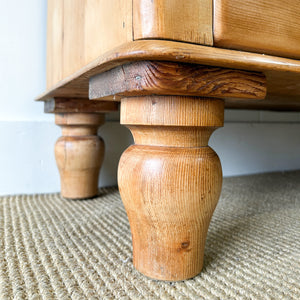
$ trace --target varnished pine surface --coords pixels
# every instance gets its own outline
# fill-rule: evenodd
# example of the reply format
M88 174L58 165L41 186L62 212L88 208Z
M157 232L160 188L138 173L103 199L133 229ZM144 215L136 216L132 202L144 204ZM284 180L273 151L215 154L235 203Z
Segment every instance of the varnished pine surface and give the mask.
M133 28L134 40L143 39L162 39L180 41L206 45L213 45L213 4L211 0L133 0Z
M196 96L214 97L221 98L227 97L236 98L264 99L266 95L266 78L262 73L256 72L250 72L231 69L172 62L156 61L142 61L123 65L101 74L95 76L90 79L89 90L89 99L100 99L107 96L123 96L154 95L173 95Z
M224 107L223 100L203 97L173 96L144 96L142 97L135 97L123 98L122 101L121 124L168 126L185 126L189 127L193 126L206 127L204 126L221 127L224 122Z
M100 55L113 48L133 40L132 27L132 0L48 0L47 39L47 87L51 88L58 82L85 66Z
M223 48L234 49L294 58L300 59L300 2L297 0L284 1L280 0L262 0L258 1L254 0L215 0L214 5L214 46Z
M239 99L232 100L229 102L225 101L226 107L251 108L272 109L272 98L276 97L274 108L281 109L300 110L300 104L299 100L300 92L300 61L296 60L252 53L208 47L204 46L176 42L153 40L147 40L145 41L135 41L114 49L100 56L94 61L67 78L61 81L51 89L47 90L44 94L40 95L37 100L46 100L55 97L65 97L88 98L88 82L90 77L131 61L146 60L164 60L232 68L244 70L260 71L265 73L267 80L267 98L263 101L247 101ZM119 98L108 97L108 100L119 100Z
M204 249L207 232L211 217L220 195L222 182L222 173L220 161L216 153L209 147L190 148L186 147L157 147L141 145L133 145L124 152L119 163L118 180L120 193L129 219L132 234L133 246L133 263L136 268L145 275L154 279L175 281L188 279L195 276L201 272L203 265Z
M204 247L208 226L220 194L222 182L222 173L221 166L218 156L208 145L208 140L212 132L223 125L224 104L222 100L209 98L170 96L148 96L122 99L121 106L121 123L128 127L133 133L135 144L127 149L123 154L120 160L118 174L118 181L120 193L129 219L132 234L133 246L133 263L138 270L149 277L162 280L183 280L197 275L201 270L203 265Z
M104 156L104 142L102 138L98 137L97 132L98 127L104 123L105 119L104 114L74 113L63 113L55 115L55 121L62 129L62 135L57 141L55 147L55 156L60 175L61 185L61 193L64 198L78 199L89 198L98 194L98 181L100 168L102 164Z
M148 38L168 39L208 45L212 45L213 41L212 28L212 0L139 0L135 1L129 0L48 0L47 52L47 88L51 88L58 82L85 66L100 55L113 48L134 40Z

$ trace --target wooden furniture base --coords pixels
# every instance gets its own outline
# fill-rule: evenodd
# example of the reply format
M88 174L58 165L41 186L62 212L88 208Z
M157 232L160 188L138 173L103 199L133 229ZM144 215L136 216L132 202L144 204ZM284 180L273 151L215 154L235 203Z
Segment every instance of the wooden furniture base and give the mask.
M223 107L246 109L300 110L300 30L300 4L295 0L287 1L222 0L108 1L57 0L48 2L47 71L47 89L37 100L46 101L46 109L54 113L84 113L87 123L80 123L74 115L68 125L59 119L58 124L63 125L64 136L57 144L57 159L62 178L62 191L65 196L78 198L92 196L96 191L96 178L100 165L102 144L96 136L96 127L102 123L100 116L96 117L91 113L103 113L109 102L121 101L121 123L127 126L134 136L135 144L125 151L119 165L119 187L129 218L133 238L134 264L138 270L150 277L165 280L182 280L196 275L202 268L205 238L210 219L221 190L221 167L218 157L208 145L209 137L215 129L223 125Z
M121 196L127 212L132 233L133 247L133 263L138 270L151 278L175 281L193 277L202 271L204 251L207 230L214 210L220 195L222 180L221 164L217 155L208 145L209 138L213 131L219 127L223 126L224 102L218 99L176 96L149 96L126 98L122 99L121 106L121 123L127 126L131 131L134 137L135 144L127 149L122 156L119 164L118 181Z

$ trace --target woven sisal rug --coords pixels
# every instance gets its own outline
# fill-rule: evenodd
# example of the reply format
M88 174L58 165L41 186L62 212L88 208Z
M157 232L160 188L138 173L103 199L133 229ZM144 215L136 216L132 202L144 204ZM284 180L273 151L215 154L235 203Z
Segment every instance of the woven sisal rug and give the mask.
M156 281L146 278L133 268L131 257L132 249L130 231L125 211L116 188L101 189L99 197L90 200L76 201L64 200L57 194L6 196L0 198L0 299L277 299L300 299L300 171L295 172L277 173L224 179L222 195L211 223L207 239L204 269L201 274L190 280L173 283Z

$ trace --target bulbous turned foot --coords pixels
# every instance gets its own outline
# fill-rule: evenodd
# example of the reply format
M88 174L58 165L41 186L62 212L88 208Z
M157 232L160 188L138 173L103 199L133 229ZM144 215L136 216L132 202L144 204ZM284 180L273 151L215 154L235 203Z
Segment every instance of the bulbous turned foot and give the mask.
M118 181L120 193L129 219L132 234L133 248L133 263L137 270L154 279L174 281L182 280L196 276L202 270L206 236L210 221L220 195L222 182L222 171L220 161L217 155L208 145L208 141L211 134L216 128L223 125L223 101L216 99L205 99L190 97L151 97L128 98L121 101L121 120L131 131L134 137L135 143L124 152L120 160L118 174Z
M104 158L104 142L101 138L97 136L97 128L104 123L104 115L100 114L56 114L56 124L62 126L63 136L58 139L55 146L55 155L58 168L60 173L61 185L61 193L63 197L73 199L80 199L92 197L98 195L98 182L100 169Z
M203 265L204 247L209 224L220 194L222 179L221 165L218 156L210 147L194 148L180 148L134 145L125 151L120 161L119 170L119 188L130 222L133 244L133 263L137 270L152 278L164 280L181 280L193 277L200 273Z

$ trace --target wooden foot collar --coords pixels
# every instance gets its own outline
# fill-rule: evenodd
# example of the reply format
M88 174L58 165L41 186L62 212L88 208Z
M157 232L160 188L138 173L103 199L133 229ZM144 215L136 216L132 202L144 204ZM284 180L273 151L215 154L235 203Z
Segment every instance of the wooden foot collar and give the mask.
M104 143L102 139L96 135L98 127L104 123L104 114L82 113L63 113L54 115L56 124L62 127L62 132L63 136L58 139L55 146L55 156L61 179L61 193L63 197L75 199L88 198L97 195L98 191L98 181L100 168L104 157Z
M216 128L223 126L224 104L222 100L196 97L170 96L148 96L121 99L121 123L129 128L134 136L135 144L127 149L122 156L119 164L118 181L120 191L128 216L132 232L133 246L133 258L134 266L142 273L152 278L166 280L181 280L193 277L201 271L203 264L204 247L208 226L220 194L222 181L222 173L221 166L218 156L208 145L209 137Z

